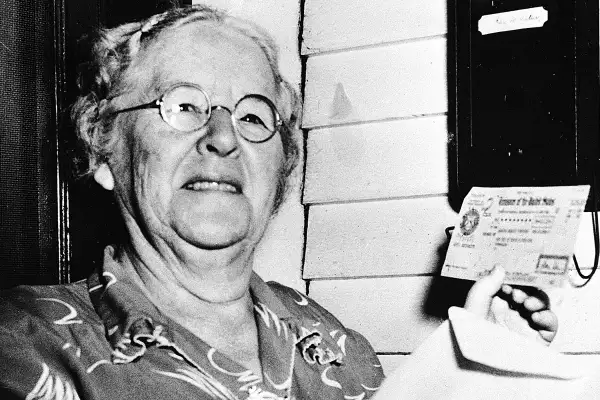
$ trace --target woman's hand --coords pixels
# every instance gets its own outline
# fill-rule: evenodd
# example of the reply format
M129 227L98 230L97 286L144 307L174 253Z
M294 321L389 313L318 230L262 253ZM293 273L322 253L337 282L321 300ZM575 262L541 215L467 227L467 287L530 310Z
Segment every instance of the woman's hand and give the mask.
M477 281L470 290L465 305L465 309L481 317L505 327L513 331L536 340L549 346L556 334L558 329L558 319L555 313L550 310L548 296L541 290L530 287L514 287L502 283L505 273L502 268L496 267L491 274Z

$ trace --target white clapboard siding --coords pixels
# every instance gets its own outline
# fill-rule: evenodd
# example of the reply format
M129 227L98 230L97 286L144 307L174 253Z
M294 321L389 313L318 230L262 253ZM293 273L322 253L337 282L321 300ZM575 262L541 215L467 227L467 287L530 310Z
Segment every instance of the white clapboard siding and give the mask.
M385 355L378 355L380 361L383 368L383 371L386 376L389 376L392 372L398 368L402 367L409 359L410 355L391 355L387 354Z
M442 38L430 39L318 56L308 58L306 65L305 98L303 118L303 128L403 117L410 117L447 112L446 39Z
M310 206L304 270L304 279L333 277L408 275L432 273L436 271L445 254L439 254L446 241L444 229L455 224L456 215L449 205L446 196L438 197L323 205Z
M308 133L306 171L303 202L307 204L349 200L359 200L444 193L448 192L447 153L447 116L442 116L374 123L313 130Z
M439 325L443 312L451 305L462 305L456 299L464 300L464 294L456 298L455 293L466 293L466 287L462 281L449 278L418 276L389 278L317 280L310 282L310 296L335 315L342 323L364 335L378 352L393 352L410 353ZM600 278L596 277L585 287L576 289L567 287L562 294L550 290L551 299L555 302L554 308L559 318L559 331L552 345L555 350L566 353L600 353L600 302L597 295L600 290Z
M352 47L361 46L435 35L445 34L447 30L446 5L447 0L371 0L367 3L363 0L306 0L304 4L304 12L302 53L306 54Z
M432 277L406 277L402 278L389 278L313 281L310 286L310 296L335 315L346 326L363 334L372 345L377 352L411 352L441 323L440 318L426 315L424 307Z

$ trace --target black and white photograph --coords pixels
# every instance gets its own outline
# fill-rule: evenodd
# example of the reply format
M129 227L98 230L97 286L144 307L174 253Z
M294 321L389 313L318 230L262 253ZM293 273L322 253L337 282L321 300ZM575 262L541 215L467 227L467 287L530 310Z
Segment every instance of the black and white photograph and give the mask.
M1 0L0 15L0 394L3 399L38 400L426 400L600 400L600 228L600 0Z

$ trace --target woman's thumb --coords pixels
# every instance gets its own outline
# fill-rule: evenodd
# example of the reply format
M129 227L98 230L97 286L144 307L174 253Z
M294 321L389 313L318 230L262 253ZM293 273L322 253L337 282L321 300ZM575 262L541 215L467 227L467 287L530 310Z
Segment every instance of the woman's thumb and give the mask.
M499 266L495 266L491 273L475 283L469 292L465 304L465 309L483 318L487 317L489 312L492 300L501 287L505 276L505 272L503 268Z

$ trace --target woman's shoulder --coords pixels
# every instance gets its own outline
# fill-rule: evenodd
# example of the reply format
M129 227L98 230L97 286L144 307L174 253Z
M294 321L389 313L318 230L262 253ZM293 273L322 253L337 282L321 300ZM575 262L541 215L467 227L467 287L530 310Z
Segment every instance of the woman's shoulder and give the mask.
M368 352L373 352L371 345L365 337L351 327L345 326L339 319L313 299L297 290L286 286L276 282L267 282L268 286L277 296L289 311L293 315L299 319L303 320L314 321L315 324L322 324L328 332L336 332L337 337L344 333L350 340L348 341L354 343Z
M0 358L3 364L0 368L0 386L3 390L1 395L6 395L5 391L11 390L17 398L32 398L33 390L47 390L45 395L50 395L53 388L72 391L69 375L77 368L81 369L84 356L80 347L83 342L87 343L99 329L92 316L93 308L89 299L86 282L82 281L70 284L49 286L20 286L0 291Z
M309 296L296 289L287 286L277 282L271 281L266 283L272 291L276 294L278 298L283 304L289 312L290 312L295 316L302 318L311 318L320 321L327 322L334 325L338 325L342 326L341 322L332 314Z
M5 334L31 333L31 330L37 327L47 327L75 323L79 324L84 319L92 319L96 314L90 301L86 281L79 281L74 283L61 285L24 285L0 291L0 330Z
M380 383L383 378L383 373L380 362L372 346L364 336L350 327L347 327L330 312L308 296L297 290L275 282L268 282L269 288L274 292L290 313L298 319L303 325L305 338L310 338L317 330L325 343L335 354L339 350L343 355L343 363L352 371L351 375L357 374L371 384ZM303 343L300 337L299 344Z

